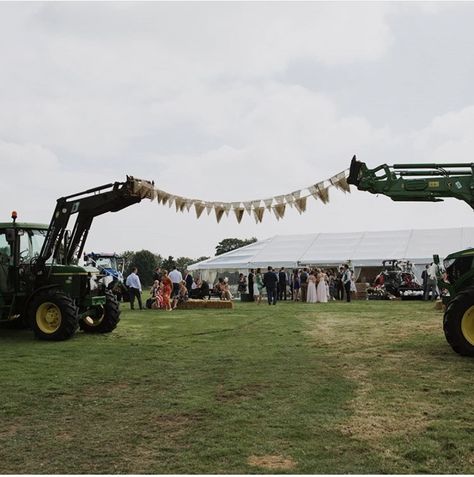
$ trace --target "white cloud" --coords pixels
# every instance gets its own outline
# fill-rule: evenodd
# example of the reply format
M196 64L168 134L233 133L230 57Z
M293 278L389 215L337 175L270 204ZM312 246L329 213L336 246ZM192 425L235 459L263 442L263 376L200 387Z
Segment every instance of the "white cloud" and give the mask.
M2 207L23 209L23 220L48 221L58 197L132 175L156 180L158 186L177 194L210 200L244 200L267 197L304 187L347 168L354 152L372 167L383 162L401 162L400 157L422 160L466 160L473 146L470 136L474 114L471 107L435 119L424 130L395 135L389 126L374 125L360 112L349 114L341 108L337 92L329 94L321 89L286 83L281 76L296 63L318 65L321 72L347 65L365 71L384 59L397 42L388 20L399 12L408 14L407 8L385 3L249 3L245 2L183 3L53 3L0 3L0 53L3 65L0 80L0 161L2 168ZM361 229L409 223L413 210L421 214L418 225L427 224L432 218L421 210L435 211L430 204L396 204L361 193L348 196L336 191L329 206L313 202L302 217L292 209L281 223L267 216L257 227L251 218L238 227L233 217L224 218L218 227L213 216L196 221L193 213L180 214L152 203L97 219L89 239L95 249L146 248L166 254L195 256L211 253L214 245L224 236L268 236L276 233L313 232L317 229ZM467 216L462 212L449 212L446 223L460 223ZM456 211L449 203L443 210Z

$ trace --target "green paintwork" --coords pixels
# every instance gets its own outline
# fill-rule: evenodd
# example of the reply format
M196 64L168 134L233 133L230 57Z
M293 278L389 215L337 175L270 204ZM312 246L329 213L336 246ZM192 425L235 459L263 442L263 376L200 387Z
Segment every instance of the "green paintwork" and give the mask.
M356 160L355 155L351 163L349 176L347 180L349 184L355 185L359 190L366 191L375 194L383 194L395 201L441 201L445 198L454 198L464 201L474 209L474 163L438 164L397 164L390 166L383 164L369 170L365 163Z
M365 163L356 160L355 155L351 162L347 183L354 185L360 190L376 194L383 194L395 201L441 201L445 198L456 198L465 202L474 209L474 163L428 164L397 164L390 166L383 164L369 170ZM438 281L440 287L449 290L449 296L443 300L447 303L463 290L474 286L474 258L468 270L464 270L461 276L456 275L456 279L450 283L446 282L440 277ZM458 263L467 257L474 256L474 249L470 248L450 254L445 260L454 260Z

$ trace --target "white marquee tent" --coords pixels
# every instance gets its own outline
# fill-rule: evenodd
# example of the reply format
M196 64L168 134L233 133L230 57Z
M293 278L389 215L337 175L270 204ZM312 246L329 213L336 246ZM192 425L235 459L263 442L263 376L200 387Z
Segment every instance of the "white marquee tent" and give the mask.
M349 261L354 268L380 266L383 259L406 259L418 266L430 263L434 254L438 254L442 258L453 252L468 248L474 247L474 227L447 229L406 230L342 233L320 233L296 235L278 235L192 265L188 269L198 271L227 271L235 270L244 271L249 269L267 266L293 268L308 265L334 267Z

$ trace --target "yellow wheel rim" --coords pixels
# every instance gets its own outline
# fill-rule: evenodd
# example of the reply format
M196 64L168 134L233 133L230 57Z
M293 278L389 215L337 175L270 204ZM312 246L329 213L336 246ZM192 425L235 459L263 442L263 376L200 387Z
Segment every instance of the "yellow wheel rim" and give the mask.
M38 308L36 312L36 322L38 327L42 332L47 334L51 334L57 331L61 325L62 317L60 308L55 304L51 302L43 302Z
M462 318L461 324L461 328L464 338L472 345L474 345L474 304L465 312Z

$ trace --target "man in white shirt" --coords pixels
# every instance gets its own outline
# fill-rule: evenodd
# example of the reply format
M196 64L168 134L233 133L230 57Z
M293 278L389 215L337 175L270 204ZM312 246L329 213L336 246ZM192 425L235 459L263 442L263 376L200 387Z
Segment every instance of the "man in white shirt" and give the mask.
M128 287L130 299L130 306L133 311L134 307L135 296L136 297L139 305L139 309L142 310L143 308L141 297L142 288L140 280L137 274L138 270L136 267L134 267L131 274L127 276L126 282L126 286Z
M177 296L179 292L179 283L183 280L181 272L177 271L176 266L169 274L169 278L170 278L173 284L173 288L172 297Z
M435 263L431 263L430 267L427 270L428 277L427 284L426 292L424 297L425 301L429 299L434 300L439 296L437 285L437 278L438 268Z

